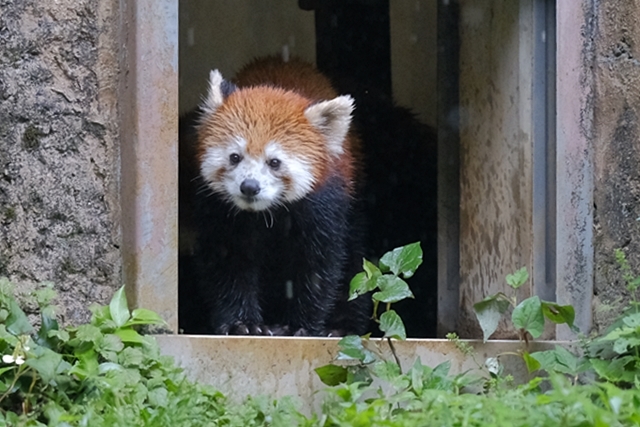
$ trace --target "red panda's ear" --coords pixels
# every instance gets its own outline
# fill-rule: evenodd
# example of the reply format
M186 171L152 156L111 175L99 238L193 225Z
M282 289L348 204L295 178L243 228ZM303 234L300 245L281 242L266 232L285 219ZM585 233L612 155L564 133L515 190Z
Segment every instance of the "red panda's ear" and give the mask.
M211 115L218 109L223 102L236 88L233 84L223 79L221 74L217 69L210 72L209 83L209 89L206 97L200 107L205 115Z
M305 111L305 115L311 124L319 130L321 134L325 137L329 151L334 155L341 155L344 151L344 141L348 132L351 120L351 116L354 106L354 101L352 97L348 95L344 95L335 98L331 100L319 102L308 107Z

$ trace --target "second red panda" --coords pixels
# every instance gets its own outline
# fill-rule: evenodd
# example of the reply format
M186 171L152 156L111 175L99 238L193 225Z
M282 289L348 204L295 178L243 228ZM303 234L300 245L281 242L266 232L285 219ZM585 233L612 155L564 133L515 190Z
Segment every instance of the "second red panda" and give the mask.
M217 70L211 72L208 93L201 107L202 112L197 129L197 158L201 181L207 190L198 200L196 211L198 234L196 246L197 291L202 302L203 331L211 333L248 334L296 334L325 335L333 331L363 333L368 322L368 303L364 297L347 304L348 282L362 261L354 205L357 174L357 140L350 131L354 100L348 95L338 96L328 80L310 65L298 60L284 62L276 58L266 58L253 62L238 73L234 84L226 81Z

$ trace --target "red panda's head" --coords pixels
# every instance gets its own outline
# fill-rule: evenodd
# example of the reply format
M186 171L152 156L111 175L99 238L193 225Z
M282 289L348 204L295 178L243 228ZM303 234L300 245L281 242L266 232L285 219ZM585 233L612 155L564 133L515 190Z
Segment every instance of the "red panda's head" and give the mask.
M243 210L260 211L303 198L325 179L330 170L349 148L345 146L353 108L353 99L349 96L339 96L330 100L314 102L294 92L267 86L259 86L239 89L224 81L220 73L216 70L210 73L210 85L207 97L201 107L203 112L199 130L199 155L201 175L212 190Z

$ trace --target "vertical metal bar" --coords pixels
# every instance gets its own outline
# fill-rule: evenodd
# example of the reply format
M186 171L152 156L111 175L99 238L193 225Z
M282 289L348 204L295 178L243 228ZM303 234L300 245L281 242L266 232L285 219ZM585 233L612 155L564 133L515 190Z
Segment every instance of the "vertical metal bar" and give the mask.
M459 243L460 229L460 178L459 174L460 162L459 126L460 114L458 81L459 71L459 0L442 0L438 1L437 34L438 125L438 284L438 316L437 335L442 336L457 329L459 311L460 253Z
M555 183L553 173L555 150L555 131L553 118L555 117L555 93L549 89L549 85L555 86L555 20L553 19L555 11L555 0L535 0L533 4L533 32L534 38L532 118L533 132L533 281L533 293L543 299L549 301L556 301L553 259L555 255L555 215L553 199Z
M556 0L546 0L546 25L546 62L547 66L546 87L546 124L545 128L547 149L546 150L547 162L546 185L547 190L546 199L546 246L546 275L545 280L547 288L552 288L555 296L556 289L556 188L557 184L556 177L556 118L557 114L556 97L557 60L556 15Z
M123 277L129 299L134 306L142 306L157 311L168 323L173 330L177 330L177 167L178 111L178 0L122 0L120 4L123 54L121 65L120 105L121 109L120 145L121 165L121 221L123 241Z

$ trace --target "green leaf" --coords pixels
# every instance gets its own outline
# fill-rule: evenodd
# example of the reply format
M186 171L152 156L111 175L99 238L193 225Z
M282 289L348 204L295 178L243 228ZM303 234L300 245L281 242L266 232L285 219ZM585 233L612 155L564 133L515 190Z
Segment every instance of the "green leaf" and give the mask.
M124 366L129 367L141 367L142 363L144 359L144 355L140 349L132 347L127 347L119 354L118 359L118 363Z
M95 326L89 324L85 324L79 326L76 331L75 338L82 342L88 342L97 343L98 341L103 335L99 328Z
M446 378L449 374L451 367L451 362L450 360L446 360L435 367L432 372L431 375L443 378Z
M65 330L51 330L48 332L48 336L52 338L54 337L61 341L61 342L65 343L69 341L70 337L69 333Z
M421 394L423 387L423 377L425 369L421 362L419 356L414 362L414 364L410 370L408 374L410 375L411 381L411 386L414 391Z
M156 407L166 407L169 401L167 389L163 387L159 387L149 390L148 397L149 404Z
M359 296L367 292L368 292L369 284L372 281L375 288L375 280L370 280L365 272L360 272L354 276L350 283L349 297L349 301L356 299Z
M640 337L635 337L622 337L614 341L613 351L621 355L627 353L629 350L629 348L640 347Z
M333 364L329 364L315 369L315 371L323 383L329 386L335 386L340 384L346 382L348 373L348 371L345 367L339 366Z
M39 375L45 383L50 383L55 377L58 372L58 367L63 360L61 355L46 347L41 346L37 346L33 352L34 357L28 357L24 364L34 369Z
M10 298L7 303L7 306L9 313L6 320L6 328L12 335L27 335L32 333L34 329L24 312L18 305L14 298Z
M363 259L363 269L365 273L366 271L367 277L371 278L376 276L382 274L380 270L376 265L369 261L365 259Z
M517 289L523 285L529 279L529 274L526 267L522 267L522 268L518 270L515 273L506 275L506 281L508 285L515 289Z
M575 312L574 308L570 305L566 305L562 306L556 303L552 302L542 301L542 307L543 315L548 319L553 322L557 324L566 324L572 328L575 318Z
M379 326L380 330L384 332L384 337L394 338L400 340L406 340L406 332L405 327L399 315L393 310L390 310L383 313L380 317L380 324Z
M561 372L574 375L578 372L578 368L580 363L580 359L575 355L565 348L561 346L556 345L553 351L558 365L559 366L555 369Z
M412 276L422 262L423 253L419 242L410 244L396 248L391 251L386 253L380 260L380 269L384 272L389 270L396 275L401 275L405 278L408 278Z
M39 284L43 288L38 289L34 292L37 303L40 308L42 308L50 305L53 299L55 299L58 293L54 289L54 284L50 282L43 282Z
M50 348L54 347L56 343L54 339L53 339L55 335L50 334L52 331L56 331L60 328L56 319L41 313L41 325L39 330L38 330L36 342L40 345L44 345Z
M616 383L617 382L626 382L632 384L637 376L637 371L632 367L635 367L635 358L632 356L624 356L613 360L591 359L591 364L598 375L608 381Z
M76 375L82 379L98 374L98 368L99 366L97 353L92 349L82 352L76 352L75 355L77 360L73 367L71 368L70 373Z
M125 368L121 365L117 363L111 362L104 362L106 363L101 363L98 367L98 372L101 376L109 372L114 371L123 371Z
M622 320L625 325L631 328L640 328L640 313L631 313L633 314L626 315Z
M508 308L510 304L505 295L501 293L485 298L483 301L474 304L474 311L478 320L483 333L483 339L485 343L495 331L501 318Z
M131 318L122 326L126 327L136 325L166 325L166 322L154 311L142 308L138 308L133 310L131 314Z
M393 303L408 298L412 298L414 297L407 283L399 277L387 274L378 277L376 282L380 291L373 294L372 299L385 303Z
M114 295L109 305L109 310L111 318L119 328L120 327L124 326L130 317L130 313L123 285Z
M514 308L512 315L512 321L515 327L519 329L523 329L531 334L532 338L538 338L542 333L544 329L544 318L541 301L537 295L524 300Z
M365 259L363 259L363 272L357 274L350 282L350 287L349 300L353 300L359 296L374 290L377 286L376 281L381 274L380 270L372 263Z
M113 361L117 359L116 353L122 351L124 347L122 340L115 334L107 334L97 341L96 346L98 351L102 356L110 361Z
M378 377L385 381L391 381L398 377L401 373L399 366L395 362L387 361L381 361L374 364L373 369L373 373Z
M346 382L348 384L357 384L355 383L369 384L373 381L369 367L361 364L360 365L348 366L347 369L348 372Z
M640 286L640 276L634 279L629 281L627 288L631 291L636 291Z
M528 351L524 351L522 355L524 361L526 365L528 372L531 373L541 368L541 364L540 361L530 355Z
M136 331L132 329L128 328L121 328L114 331L114 335L118 336L122 341L126 343L143 344L144 340L143 336Z
M361 337L354 335L349 335L342 338L338 343L340 350L336 359L339 360L360 360L362 363L367 364L376 360L376 356L369 350L364 347Z
M17 369L17 365L11 365L6 367L0 368L0 376L6 372L16 369Z
M101 326L104 322L108 321L112 321L109 308L108 306L103 306L96 304L92 304L89 308L92 313L91 323L95 326Z

